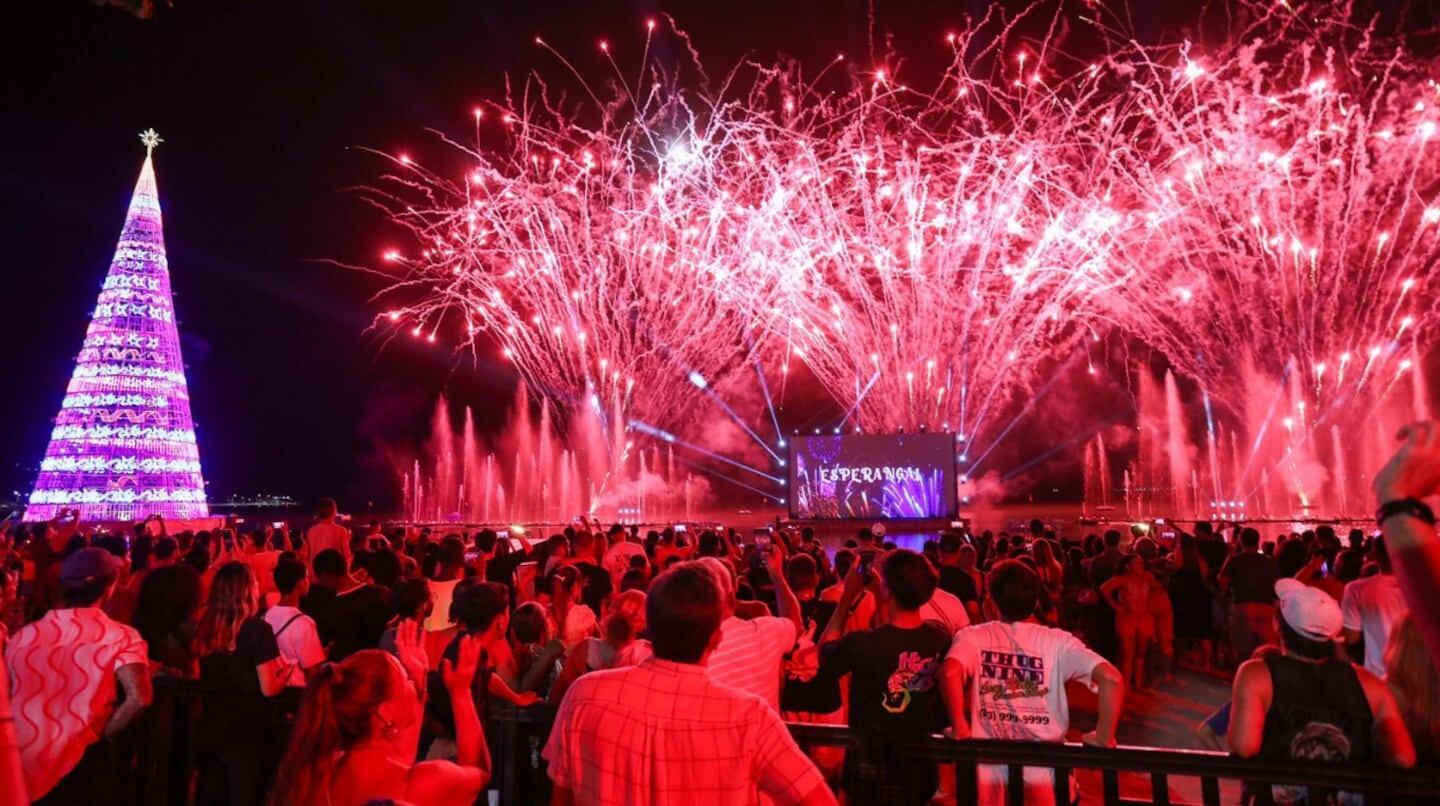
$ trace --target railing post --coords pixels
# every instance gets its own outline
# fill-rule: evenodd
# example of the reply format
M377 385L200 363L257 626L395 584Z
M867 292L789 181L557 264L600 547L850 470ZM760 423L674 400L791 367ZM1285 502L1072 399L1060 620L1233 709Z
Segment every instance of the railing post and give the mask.
M1150 777L1152 796L1152 802L1160 806L1169 806L1170 800L1169 796L1168 777L1165 773L1155 772L1151 772Z
M1214 776L1203 776L1201 780L1202 799L1204 806L1220 806L1220 794L1219 779Z
M1057 767L1052 770L1053 778L1052 782L1054 801L1058 806L1062 804L1069 806L1073 800L1071 796L1070 782L1071 770L1065 767Z
M515 713L508 713L502 718L501 727L502 761L500 803L504 806L512 806L517 803L517 769L518 755L516 746L519 734L519 722Z
M972 759L955 759L956 800L957 804L976 803L978 798L978 764Z
M1006 802L1007 806L1024 806L1025 799L1024 766L1019 764L1012 763L1007 765L1007 775Z
M1103 802L1108 806L1119 806L1120 800L1118 777L1118 771L1114 769L1101 769L1103 797Z

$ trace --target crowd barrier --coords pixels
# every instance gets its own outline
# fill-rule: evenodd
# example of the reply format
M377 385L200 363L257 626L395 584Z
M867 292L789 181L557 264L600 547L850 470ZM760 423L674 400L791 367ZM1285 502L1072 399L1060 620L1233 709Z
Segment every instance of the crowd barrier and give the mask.
M1021 777L1025 768L1054 769L1056 803L1068 802L1070 773L1088 769L1099 774L1100 793L1086 793L1085 802L1115 806L1138 803L1172 804L1171 778L1191 778L1200 782L1200 802L1207 806L1222 804L1221 781L1317 787L1336 792L1364 794L1367 804L1435 802L1440 790L1440 769L1397 770L1388 767L1243 759L1216 752L1135 747L1099 748L1081 745L981 740L958 741L936 735L909 740L896 750L905 757L955 765L957 793L976 793L976 764L1005 766L1009 782L1006 806L1021 806L1025 801ZM161 678L156 681L154 703L125 745L133 761L133 780L118 782L116 803L190 806L194 764L190 748L201 693L195 682ZM546 706L523 708L491 703L486 720L494 774L492 785L504 806L546 802L549 785L536 759L555 712ZM856 733L842 726L791 723L788 728L803 747L854 747L861 741ZM299 692L288 692L276 700L274 723L278 748L288 736ZM1147 797L1122 797L1120 775L1124 773L1149 778ZM1269 786L1256 786L1258 806L1269 803ZM957 797L958 804L974 803L974 795Z

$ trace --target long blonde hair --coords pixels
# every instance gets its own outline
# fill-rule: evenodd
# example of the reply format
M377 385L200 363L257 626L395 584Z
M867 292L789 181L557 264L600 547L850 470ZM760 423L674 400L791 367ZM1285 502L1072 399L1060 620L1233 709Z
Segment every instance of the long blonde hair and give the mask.
M1409 731L1415 746L1418 763L1433 763L1440 758L1440 681L1437 677L1420 631L1410 615L1406 614L1392 629L1384 657L1387 674L1386 681L1394 694L1402 719Z
M220 567L213 578L208 601L200 617L194 641L194 653L196 657L202 657L218 652L232 652L241 626L259 612L256 578L250 566L238 561L231 561Z

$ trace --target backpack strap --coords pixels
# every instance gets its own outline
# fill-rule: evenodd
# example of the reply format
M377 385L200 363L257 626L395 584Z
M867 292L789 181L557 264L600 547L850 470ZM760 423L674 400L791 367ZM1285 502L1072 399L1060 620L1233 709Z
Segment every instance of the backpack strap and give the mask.
M275 638L277 639L297 620L303 617L306 614L298 613L284 623L281 628L275 632Z

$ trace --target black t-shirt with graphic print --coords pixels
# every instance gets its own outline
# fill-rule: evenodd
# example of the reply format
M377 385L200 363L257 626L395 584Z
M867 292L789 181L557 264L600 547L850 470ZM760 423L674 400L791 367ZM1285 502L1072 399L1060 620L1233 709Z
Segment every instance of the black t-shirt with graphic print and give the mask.
M840 676L851 673L849 725L859 733L876 738L891 736L906 737L935 731L939 702L938 671L952 638L941 626L927 622L919 627L906 629L888 625L849 634L821 648L821 674Z
M841 784L856 803L927 804L938 786L938 767L934 761L919 761L896 753L903 739L935 732L940 702L938 681L939 667L952 641L949 632L932 621L915 628L900 628L890 625L850 634L821 648L820 676L840 676L850 672L849 725L860 735L860 744L847 754Z

